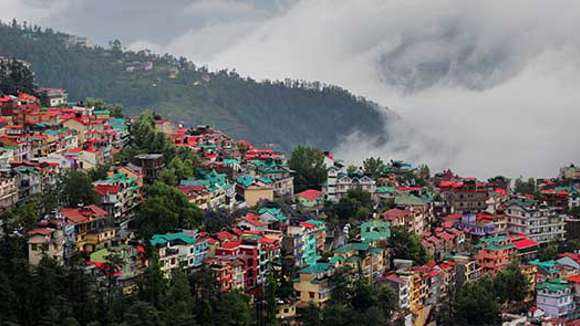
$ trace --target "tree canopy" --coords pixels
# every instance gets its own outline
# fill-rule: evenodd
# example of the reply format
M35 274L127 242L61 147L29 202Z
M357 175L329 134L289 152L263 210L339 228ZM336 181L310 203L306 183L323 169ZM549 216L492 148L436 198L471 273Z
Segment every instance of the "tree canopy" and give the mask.
M326 181L327 173L324 163L324 155L319 149L303 146L297 146L294 150L289 161L289 168L295 171L294 180L294 187L296 192L300 192L307 189L321 189L322 185Z

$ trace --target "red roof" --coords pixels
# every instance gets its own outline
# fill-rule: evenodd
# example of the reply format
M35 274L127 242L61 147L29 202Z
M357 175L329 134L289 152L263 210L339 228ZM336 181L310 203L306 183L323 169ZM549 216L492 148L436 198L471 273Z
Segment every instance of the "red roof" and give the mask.
M576 274L578 275L575 275L568 277L568 281L574 283L580 283L580 274Z
M309 201L314 201L318 199L321 195L321 191L312 189L308 190L306 190L295 195L301 197Z
M222 244L221 248L226 249L234 249L240 246L241 245L241 241L239 240L235 241L233 241L227 242Z
M256 215L252 214L248 214L247 216L242 219L247 222L253 226L257 227L266 226L267 224L260 221Z
M236 237L236 236L227 231L220 231L215 235L217 239L221 241L226 240L235 239Z
M538 246L539 245L538 242L532 239L526 239L528 238L525 239L517 241L516 241L512 244L517 248L515 249L521 250Z
M410 187L405 186L401 187L398 187L397 190L402 191L418 191L422 190L422 187Z
M84 206L86 207L76 208L62 208L60 211L63 216L74 224L81 224L93 221L94 220L103 219L107 216L107 212L101 208L95 205Z
M34 235L42 235L47 236L51 234L53 230L54 229L46 228L38 228L36 229L31 230L27 233L31 236Z
M22 101L28 101L33 102L39 100L34 96L30 95L26 93L20 93L18 96L19 100Z
M393 208L383 213L383 217L388 220L392 221L409 215L410 213L410 211L402 209L397 208Z
M103 196L109 193L118 193L120 189L120 186L118 185L101 184L97 184L95 188L96 192L97 192L102 196Z

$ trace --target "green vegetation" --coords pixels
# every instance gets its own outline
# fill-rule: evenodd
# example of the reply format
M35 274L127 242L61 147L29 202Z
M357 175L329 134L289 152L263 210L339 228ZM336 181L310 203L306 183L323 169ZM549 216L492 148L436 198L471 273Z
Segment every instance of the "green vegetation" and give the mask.
M422 245L418 236L398 227L395 227L391 229L392 234L389 240L389 246L391 249L391 258L408 259L413 260L413 265L422 265L427 262L428 257L424 247Z
M386 325L394 311L398 308L397 297L393 290L388 285L374 285L366 279L362 279L352 280L345 271L340 271L331 278L331 281L337 290L333 293L330 304L321 309L312 306L307 308L302 314L302 322L306 325Z
M93 187L91 178L84 171L69 170L63 177L61 183L61 198L62 202L65 207L76 207L79 205L85 205L96 204L98 201L98 196Z
M353 189L348 191L346 196L340 199L340 201L332 206L337 217L342 220L354 219L358 221L367 219L373 210L372 196L369 192L359 189Z
M153 234L170 232L179 229L190 229L200 225L202 217L202 211L194 205L189 203L184 194L174 187L158 181L146 189L145 201L137 213L136 224L139 235L145 239L149 239Z
M128 114L134 114L146 108L155 110L169 119L191 125L203 123L214 125L234 137L248 139L257 144L273 143L288 151L298 144L307 144L323 148L332 148L337 144L339 137L356 130L375 136L383 133L384 124L376 104L369 102L338 87L300 81L270 81L258 82L250 78L241 77L234 71L209 72L205 67L199 67L184 58L178 58L168 55L159 56L146 51L124 51L119 41L111 42L110 47L87 47L75 43L74 37L47 29L15 23L0 25L0 56L18 58L31 63L39 84L67 89L70 99L80 101L91 95L111 103L121 103Z
M363 161L363 167L365 174L366 174L374 179L375 179L381 176L385 167L385 163L383 161L380 157L375 158L371 157Z
M30 69L23 63L17 60L6 60L1 62L0 63L0 94L5 94L16 95L20 92L25 92L31 94L34 92L34 76Z
M326 180L326 169L324 165L324 155L319 149L303 146L297 146L294 150L289 161L289 168L295 171L294 180L294 184L295 192L300 192L307 189L321 189L322 185Z

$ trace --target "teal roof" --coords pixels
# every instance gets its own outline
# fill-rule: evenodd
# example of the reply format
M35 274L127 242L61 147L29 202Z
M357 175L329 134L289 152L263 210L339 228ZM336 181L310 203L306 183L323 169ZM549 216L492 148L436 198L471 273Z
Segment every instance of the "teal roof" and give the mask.
M395 198L395 205L410 206L421 206L426 204L426 202L422 199L413 195L409 194L397 194Z
M288 164L273 160L264 161L260 160L252 160L248 163L255 167L258 172L264 174L269 174L282 173L289 172Z
M198 179L191 178L189 179L185 179L180 181L180 185L187 186L205 186L211 193L219 188L228 188L230 185L228 181L226 173L218 173L214 170L213 170L209 172L200 172L202 178Z
M347 259L343 256L334 256L329 260L330 264L335 265L335 264L341 262L343 262Z
M58 136L58 135L63 133L64 131L63 129L59 130L47 129L49 130L44 130L43 133L48 135L51 136Z
M543 282L538 284L536 288L536 289L541 290L547 290L551 292L555 292L562 291L568 288L569 288L569 283L566 281L558 278L553 280Z
M93 111L94 115L108 115L110 114L110 110L104 109L96 109Z
M336 249L334 253L346 253L352 251L367 251L369 248L369 244L365 242L361 243L349 243Z
M119 130L127 130L126 119L122 118L115 118L113 117L108 120L109 125L114 129Z
M128 186L137 186L136 184L136 180L134 177L130 177L122 173L117 173L110 176L109 176L105 179L96 181L97 184L110 184L127 183Z
M387 193L391 194L395 193L396 189L394 187L390 187L385 186L381 187L377 187L376 189L376 193Z
M177 233L157 234L153 236L150 242L152 246L164 245L168 242L177 241L181 241L187 244L191 244L195 243L195 237L185 233L186 232L179 232Z
M371 220L364 223L360 225L360 232L362 241L371 241L384 240L388 239L391 235L390 227L388 223L384 221L378 220Z
M300 270L300 273L313 274L327 272L330 268L332 266L328 263L317 263Z
M248 175L241 175L243 176L239 176L236 178L236 182L245 188L249 187L253 184L254 180L254 179L252 176Z
M537 259L530 261L530 264L537 266L540 269L550 274L558 272L556 268L556 261L552 260L546 261L540 261Z
M243 176L239 176L236 178L236 182L242 186L242 187L247 188L253 185L255 180L263 183L266 184L270 184L273 182L271 178L266 177L262 177L254 178L253 176L249 175L241 175Z
M259 214L268 214L272 216L277 220L281 222L288 220L288 217L278 208L260 208L258 211Z
M224 159L223 162L225 166L230 166L237 165L241 162L239 160L235 159Z

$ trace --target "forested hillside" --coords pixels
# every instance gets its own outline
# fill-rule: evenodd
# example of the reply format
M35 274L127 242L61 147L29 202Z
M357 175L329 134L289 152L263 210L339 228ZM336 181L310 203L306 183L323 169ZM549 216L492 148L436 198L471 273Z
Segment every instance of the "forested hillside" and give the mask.
M176 58L170 55L158 56L147 51L133 52L124 50L120 42L114 41L106 48L98 46L87 46L84 40L77 37L22 23L13 22L9 24L0 24L0 56L18 58L30 62L39 86L67 88L71 100L81 100L89 96L123 104L129 113L135 113L145 109L153 110L172 120L182 122L186 125L211 124L238 138L246 138L257 144L272 143L287 151L299 143L330 149L344 136L355 130L372 135L383 133L383 120L376 105L337 87L299 81L258 82L249 78L243 78L233 71L210 72L204 67L197 66L184 58Z

